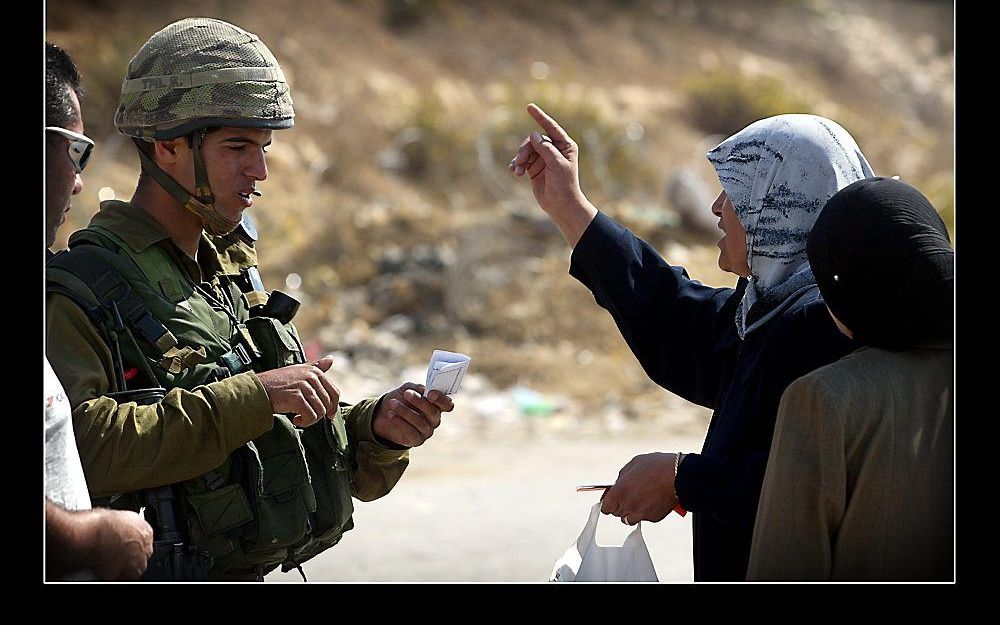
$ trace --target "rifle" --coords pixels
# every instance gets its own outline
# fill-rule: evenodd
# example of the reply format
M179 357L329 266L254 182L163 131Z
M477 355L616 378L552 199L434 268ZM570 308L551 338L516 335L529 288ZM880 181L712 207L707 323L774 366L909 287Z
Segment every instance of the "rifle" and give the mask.
M141 581L206 581L214 560L210 553L193 545L186 544L182 532L177 526L174 511L174 488L172 484L143 490L139 494L139 499L145 506L145 518L154 529L153 551ZM110 393L119 402L134 402L140 405L149 405L157 403L165 397L166 391L162 388L149 388Z
M146 519L154 528L153 554L150 558L142 581L193 581L206 580L213 561L212 556L206 551L185 543L175 521L173 502L174 497L172 484L144 490L146 505Z

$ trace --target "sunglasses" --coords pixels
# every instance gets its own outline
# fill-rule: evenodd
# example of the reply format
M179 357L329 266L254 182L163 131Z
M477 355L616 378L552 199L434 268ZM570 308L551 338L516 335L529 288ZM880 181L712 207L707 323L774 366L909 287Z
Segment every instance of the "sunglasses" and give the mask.
M81 173L87 164L95 144L93 140L82 134L78 133L59 127L45 127L46 131L54 132L63 136L69 141L68 152L69 158L73 163L77 174Z

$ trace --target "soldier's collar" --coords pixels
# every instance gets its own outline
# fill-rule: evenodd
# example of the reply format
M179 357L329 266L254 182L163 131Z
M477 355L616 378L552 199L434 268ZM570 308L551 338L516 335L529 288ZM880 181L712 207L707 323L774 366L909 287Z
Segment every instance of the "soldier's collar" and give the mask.
M118 200L108 200L101 202L99 212L91 219L91 225L97 225L102 226L112 231L136 253L140 253L152 245L165 239L169 239L169 235L155 219L144 211L126 202Z
M197 262L202 272L203 279L210 280L216 275L225 274L226 272L220 261L218 249L210 237L203 232L199 244L198 257Z

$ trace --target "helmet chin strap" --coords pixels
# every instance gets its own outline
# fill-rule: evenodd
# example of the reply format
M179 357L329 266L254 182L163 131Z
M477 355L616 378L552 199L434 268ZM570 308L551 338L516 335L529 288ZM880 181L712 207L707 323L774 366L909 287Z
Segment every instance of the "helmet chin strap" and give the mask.
M194 133L192 144L195 174L195 192L197 196L191 194L157 165L152 156L152 144L139 139L133 139L138 149L142 169L147 173L165 190L188 210L198 216L208 234L215 236L228 234L237 228L241 222L229 220L213 208L214 201L201 153L201 146L204 133L203 129Z

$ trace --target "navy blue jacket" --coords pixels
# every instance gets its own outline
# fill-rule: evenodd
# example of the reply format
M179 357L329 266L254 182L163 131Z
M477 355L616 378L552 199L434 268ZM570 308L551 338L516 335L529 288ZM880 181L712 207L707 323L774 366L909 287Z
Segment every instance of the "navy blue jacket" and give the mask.
M683 268L668 265L652 247L600 212L585 232L572 253L570 273L592 291L598 304L609 311L641 366L655 383L688 400L714 410L701 454L686 454L675 485L681 504L693 514L694 580L745 580L757 506L780 398L785 388L797 378L848 353L852 343L837 330L816 287L803 291L778 315L740 340L735 325L735 313L747 284L742 277L735 288L712 288L690 279Z

